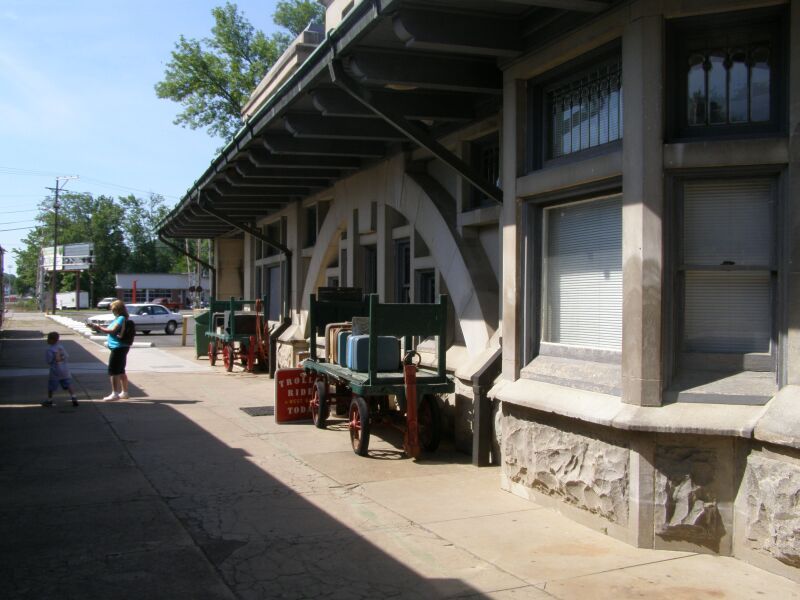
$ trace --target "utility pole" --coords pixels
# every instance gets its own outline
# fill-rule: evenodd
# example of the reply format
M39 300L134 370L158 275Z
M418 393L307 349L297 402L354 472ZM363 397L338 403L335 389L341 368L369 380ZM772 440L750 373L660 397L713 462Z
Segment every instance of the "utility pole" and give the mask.
M74 179L78 179L78 176L60 176L56 178L56 188L45 188L54 191L54 202L53 206L54 214L53 258L52 293L52 299L51 314L56 314L57 275L57 259L58 237L58 220L59 198L59 191L62 191L68 180ZM65 185L60 185L63 181Z

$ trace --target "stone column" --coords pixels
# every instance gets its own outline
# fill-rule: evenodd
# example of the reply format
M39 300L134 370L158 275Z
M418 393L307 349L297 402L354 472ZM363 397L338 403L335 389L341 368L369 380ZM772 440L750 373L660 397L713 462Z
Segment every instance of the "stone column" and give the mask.
M502 376L510 381L517 378L522 364L522 336L528 335L524 329L523 310L524 291L520 283L526 275L520 272L524 263L520 260L522 231L519 222L520 211L516 194L516 181L525 159L523 148L526 133L524 127L526 113L525 106L526 91L524 82L508 78L504 83L503 98L501 179L503 192L503 204L501 216L501 248L502 262L500 298L500 305L502 324Z
M661 402L662 382L661 355L662 270L663 152L663 17L659 14L635 14L624 30L622 63L623 71L624 129L623 136L623 239L622 244L623 278L622 389L622 402L643 406L659 406Z
M786 253L788 260L786 267L788 272L787 285L788 291L783 298L786 308L785 327L780 328L786 331L784 359L785 373L781 373L781 382L796 385L800 384L800 301L800 223L800 161L800 35L800 1L792 0L790 11L790 33L788 37L789 53L788 61L789 65L789 159L786 195L787 220L789 231L784 232L788 246Z

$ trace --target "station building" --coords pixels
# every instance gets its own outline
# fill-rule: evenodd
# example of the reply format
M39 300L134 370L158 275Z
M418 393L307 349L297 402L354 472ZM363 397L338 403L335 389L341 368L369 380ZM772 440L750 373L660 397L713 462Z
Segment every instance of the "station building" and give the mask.
M503 489L553 507L595 529L638 546L728 554L800 581L800 235L800 136L800 0L737 0L429 0L322 1L328 9L324 30L303 32L255 91L244 113L244 126L159 227L164 240L207 238L214 241L212 292L218 298L268 296L280 366L293 366L307 345L309 296L321 286L353 286L379 294L384 302L427 302L444 292L449 298L448 368L457 380L456 393L444 400L450 433L476 464L499 463Z

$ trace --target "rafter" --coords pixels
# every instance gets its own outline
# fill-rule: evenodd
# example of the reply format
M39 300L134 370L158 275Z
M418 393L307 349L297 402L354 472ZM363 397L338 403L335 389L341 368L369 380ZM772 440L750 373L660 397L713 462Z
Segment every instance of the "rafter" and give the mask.
M442 121L469 121L476 117L470 98L462 94L406 91L402 92L371 90L371 101L386 110L401 114L408 119ZM312 94L314 106L326 116L342 116L379 118L375 114L340 89L323 89Z
M380 121L375 121L342 117L327 117L310 114L290 114L285 117L285 124L288 131L297 137L332 139L351 139L389 141L401 141L405 139L397 130Z
M326 168L349 170L358 170L362 165L360 159L352 157L318 156L299 156L277 155L268 152L265 146L263 151L257 148L252 149L247 152L247 158L256 166L262 169L267 169Z
M274 154L336 156L342 156L368 158L379 158L386 155L386 145L380 141L358 140L320 139L310 140L298 138L288 135L269 135L264 137L264 145Z
M408 52L402 53L364 50L355 53L349 60L348 67L354 78L363 84L383 86L405 89L423 89L501 94L502 90L502 74L494 60L485 60L439 56Z
M520 21L518 19L493 17L486 14L480 15L450 11L415 9L402 9L393 17L393 27L396 35L407 47L415 49L499 57L514 57L521 53Z

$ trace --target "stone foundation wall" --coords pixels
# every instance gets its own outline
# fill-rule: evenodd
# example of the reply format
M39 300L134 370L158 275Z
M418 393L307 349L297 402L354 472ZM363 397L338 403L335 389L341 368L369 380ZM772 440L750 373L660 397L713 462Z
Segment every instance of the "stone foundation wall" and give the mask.
M733 457L731 452L726 452L725 442L721 441L718 447L710 447L699 439L689 438L679 445L657 445L655 449L655 461L654 526L657 547L669 547L669 543L686 543L704 547L716 552L730 553L730 532L733 526L732 512L733 483L730 476ZM724 538L726 547L720 548Z
M598 435L599 430L587 431L575 430L536 421L533 411L504 404L500 415L501 429L502 474L513 484L518 484L550 496L558 497L563 501L616 524L626 526L628 522L630 450L626 445L604 440Z
M736 524L743 528L742 536L738 536L745 548L778 561L796 569L800 568L800 461L753 451L748 457L739 502L742 522Z

